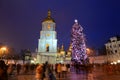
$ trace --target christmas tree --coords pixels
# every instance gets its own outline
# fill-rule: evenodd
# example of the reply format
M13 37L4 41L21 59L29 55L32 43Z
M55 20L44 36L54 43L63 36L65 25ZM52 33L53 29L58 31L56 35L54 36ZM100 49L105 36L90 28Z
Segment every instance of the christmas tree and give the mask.
M75 20L75 23L72 28L71 37L72 53L72 60L78 62L82 63L80 64L84 64L88 63L88 58L86 52L86 47L85 40L83 32L83 29L81 25L79 25L77 20Z

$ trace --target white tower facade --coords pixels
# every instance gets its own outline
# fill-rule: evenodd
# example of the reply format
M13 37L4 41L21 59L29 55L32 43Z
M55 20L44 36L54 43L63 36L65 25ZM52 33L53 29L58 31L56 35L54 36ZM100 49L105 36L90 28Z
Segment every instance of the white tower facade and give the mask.
M49 61L50 57L52 60L53 56L54 58L57 52L57 34L55 30L56 26L56 24L53 18L51 18L51 13L49 9L48 14L48 15L42 22L42 30L40 32L40 39L38 41L38 51L37 60L40 64L41 62L44 63L45 61ZM54 62L55 58L52 63L56 62L55 61Z

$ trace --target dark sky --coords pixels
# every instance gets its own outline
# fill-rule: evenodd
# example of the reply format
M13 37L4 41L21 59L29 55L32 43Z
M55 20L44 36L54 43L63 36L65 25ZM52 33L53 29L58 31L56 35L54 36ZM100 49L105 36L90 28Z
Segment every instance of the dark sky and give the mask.
M18 50L25 49L31 49L33 52L38 45L38 40L40 36L39 31L40 33L41 27L41 21L47 16L47 12L49 8L52 12L52 16L54 19L56 23L56 27L58 42L59 45L64 44L66 49L67 49L68 46L70 42L70 34L72 27L74 23L74 19L78 19L78 21L80 24L84 29L84 33L86 36L86 41L87 47L90 47L99 48L104 45L109 38L116 35L120 35L120 0L0 0L0 42L5 44Z

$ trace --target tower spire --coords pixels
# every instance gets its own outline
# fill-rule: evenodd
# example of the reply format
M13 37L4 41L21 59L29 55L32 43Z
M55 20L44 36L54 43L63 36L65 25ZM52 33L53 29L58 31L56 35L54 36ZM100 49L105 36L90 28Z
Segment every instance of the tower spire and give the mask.
M43 22L48 21L50 21L55 22L53 18L51 16L51 12L52 11L48 10L47 16L43 21Z
M48 17L51 17L51 12L52 11L48 10Z

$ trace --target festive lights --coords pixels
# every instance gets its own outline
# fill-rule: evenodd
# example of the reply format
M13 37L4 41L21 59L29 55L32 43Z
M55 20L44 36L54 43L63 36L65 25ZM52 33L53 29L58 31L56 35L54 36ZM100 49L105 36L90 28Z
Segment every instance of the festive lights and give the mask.
M80 64L84 64L88 63L88 58L86 52L85 37L84 39L83 29L81 25L79 25L77 20L75 20L75 23L72 28L71 34L71 38L72 52L72 60L74 61L82 63Z

